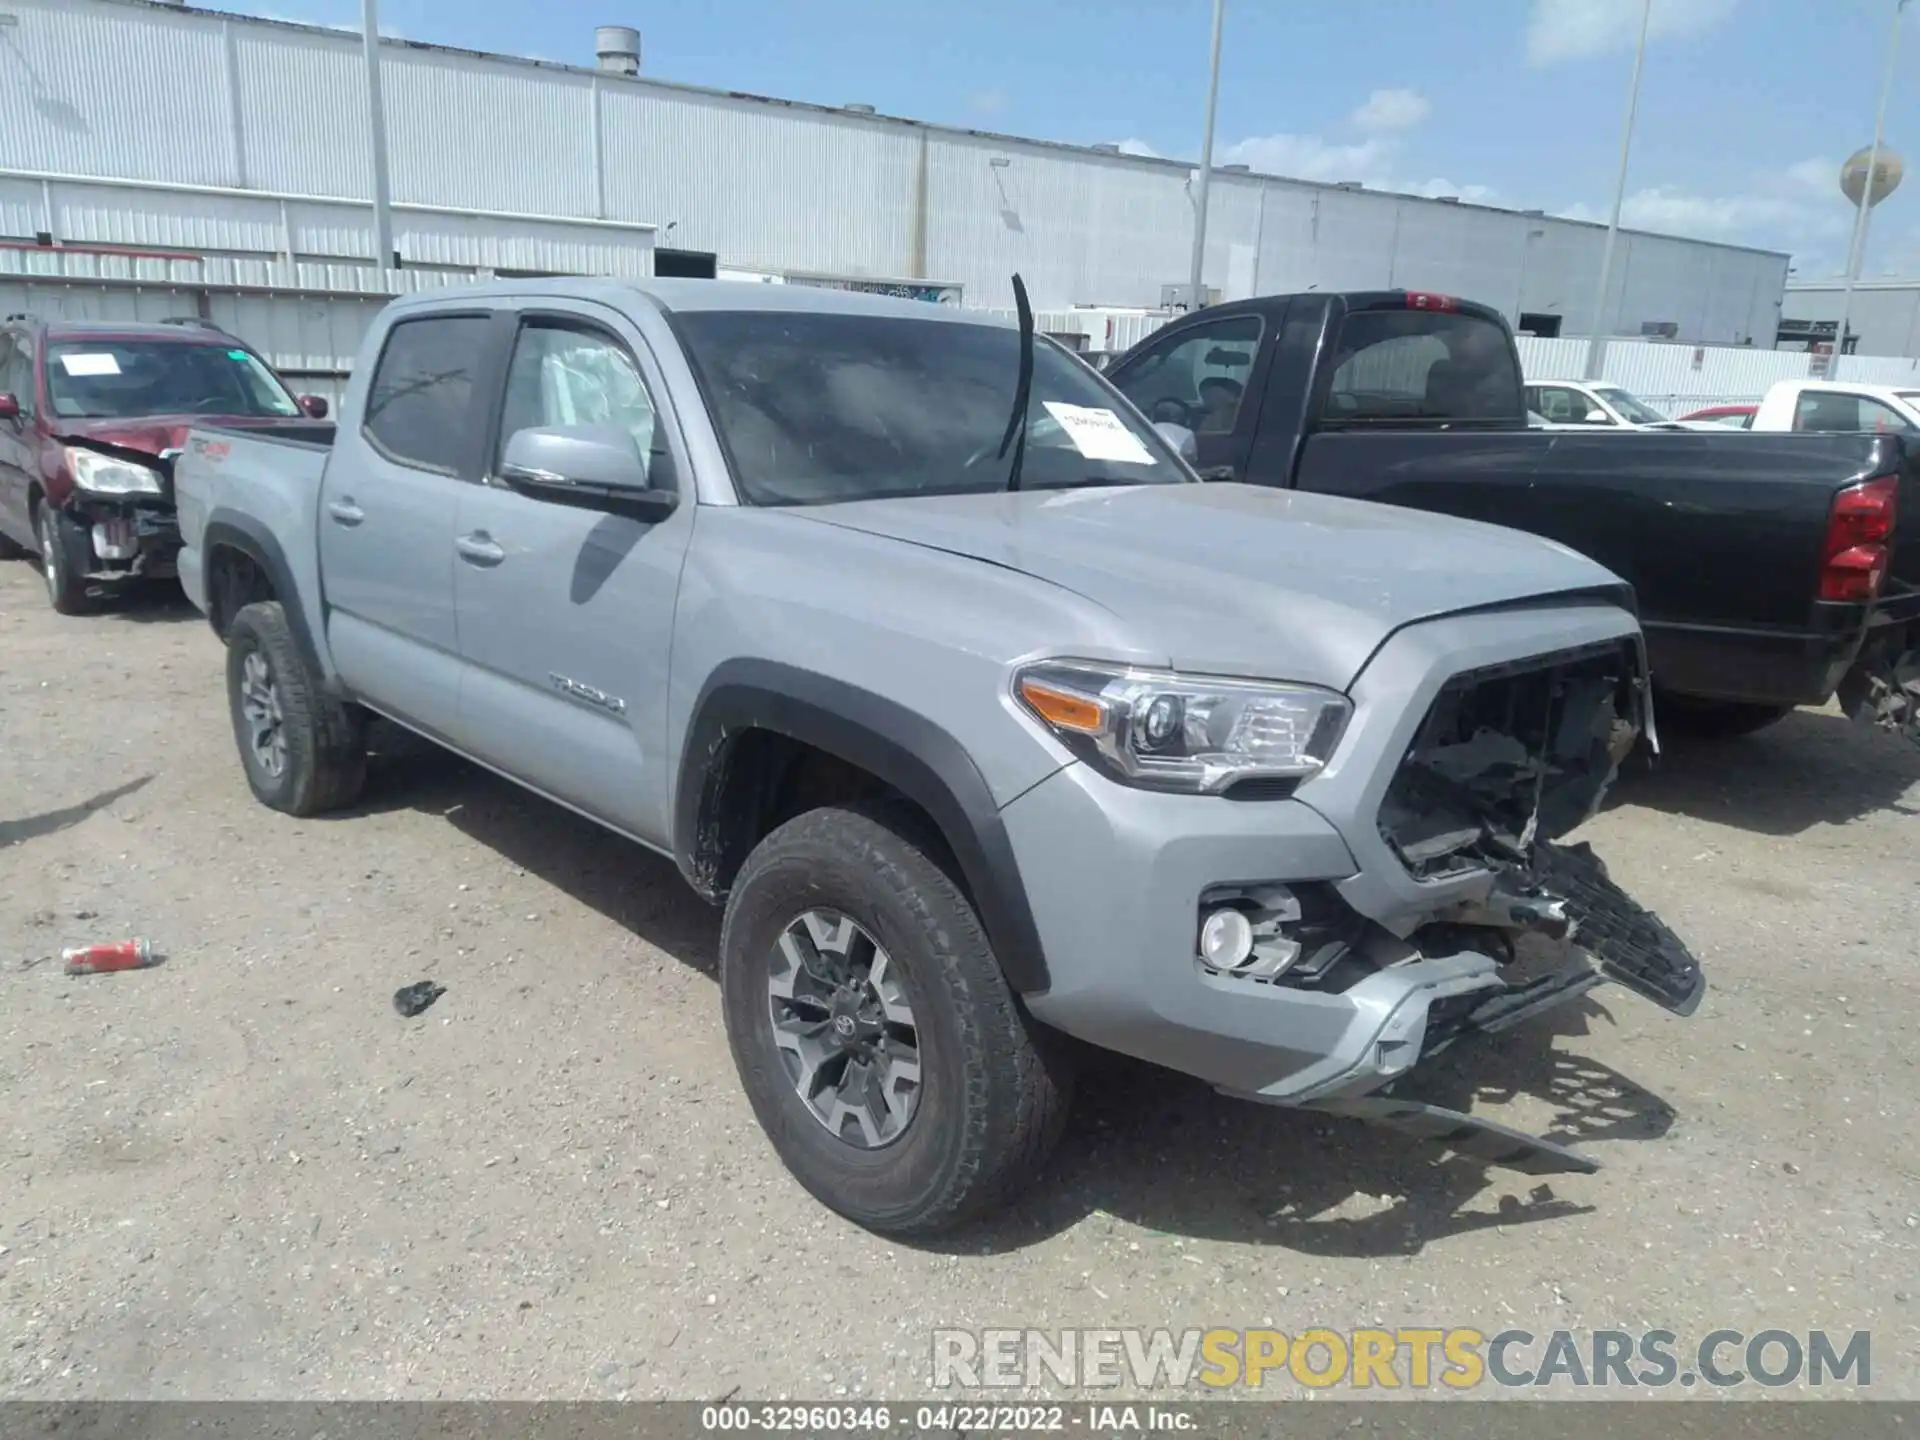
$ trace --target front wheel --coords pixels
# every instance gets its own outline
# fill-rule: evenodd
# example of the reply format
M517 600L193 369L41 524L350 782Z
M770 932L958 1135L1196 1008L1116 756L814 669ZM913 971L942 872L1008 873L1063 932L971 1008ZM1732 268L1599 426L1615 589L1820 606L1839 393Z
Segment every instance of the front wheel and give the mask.
M735 1063L756 1115L788 1170L819 1200L861 1225L886 1234L930 1234L948 1230L1004 1199L1037 1173L1063 1129L1071 1086L1062 1047L1028 1022L1006 982L970 902L934 855L940 849L911 810L875 807L815 809L774 830L750 855L731 890L721 941L723 1012Z
M82 614L89 608L85 572L92 556L88 533L50 504L43 503L37 508L36 531L44 580L52 608L59 614L70 616Z
M235 615L228 628L227 678L232 725L247 779L257 799L272 808L297 816L310 816L351 803L360 794L366 774L366 750L361 712L325 693L321 680L301 652L279 601L248 604Z

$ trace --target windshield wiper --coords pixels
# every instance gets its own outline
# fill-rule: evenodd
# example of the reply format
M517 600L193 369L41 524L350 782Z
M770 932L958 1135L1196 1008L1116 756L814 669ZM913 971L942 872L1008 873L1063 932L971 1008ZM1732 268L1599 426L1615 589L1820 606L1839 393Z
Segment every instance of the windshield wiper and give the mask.
M1003 458L1011 444L1013 455L1005 488L1009 492L1019 491L1034 366L1034 322L1027 291L1021 276L1016 272L1012 278L1020 331L1020 363L1012 412L997 455Z

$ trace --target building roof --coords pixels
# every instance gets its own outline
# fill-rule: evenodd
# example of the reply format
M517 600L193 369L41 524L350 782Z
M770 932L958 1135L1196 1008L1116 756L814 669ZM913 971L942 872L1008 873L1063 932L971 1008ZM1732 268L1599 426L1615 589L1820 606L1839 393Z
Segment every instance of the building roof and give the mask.
M503 54L383 35L382 46L595 78L604 83L636 86L691 97L727 100L818 115L881 127L897 127L983 139L1010 145L1069 153L1084 159L1124 167L1190 172L1198 162L1126 153L1093 145L1047 140L937 123L861 109L799 101L603 70L597 67ZM1356 191L1422 203L1552 219L1558 224L1604 230L1595 222L1475 202L1366 187L1357 183L1330 183L1256 170L1215 166L1214 181L1224 184L1247 180L1275 182L1321 191ZM199 14L310 34L355 35L356 31L182 4L169 0L113 0L117 3L172 15ZM1789 258L1786 252L1622 227L1621 233L1679 240L1712 248Z

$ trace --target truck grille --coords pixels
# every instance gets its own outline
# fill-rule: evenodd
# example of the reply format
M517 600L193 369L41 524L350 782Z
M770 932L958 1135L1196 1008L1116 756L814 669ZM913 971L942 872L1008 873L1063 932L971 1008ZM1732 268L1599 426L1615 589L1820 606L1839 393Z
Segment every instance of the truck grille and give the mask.
M1536 845L1565 833L1594 813L1637 734L1642 678L1637 646L1627 638L1458 674L1436 699L1393 779L1378 815L1379 833L1415 878L1430 879L1529 861Z

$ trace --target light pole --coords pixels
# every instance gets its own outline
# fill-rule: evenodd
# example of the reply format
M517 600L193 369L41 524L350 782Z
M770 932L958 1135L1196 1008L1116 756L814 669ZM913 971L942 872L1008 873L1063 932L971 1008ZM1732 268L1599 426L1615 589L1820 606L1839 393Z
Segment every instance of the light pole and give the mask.
M1857 206L1853 232L1851 237L1840 312L1827 378L1837 379L1845 342L1855 284L1863 261L1869 211L1876 200L1878 159L1884 132L1884 121L1893 85L1901 19L1907 0L1895 0L1893 22L1872 144L1869 150L1865 178Z
M1599 378L1606 337L1607 314L1613 262L1627 178L1631 143L1653 0L1644 0L1630 84L1629 100L1622 135L1620 157L1592 322L1585 368L1585 378L1592 381Z
M376 265L382 272L393 265L393 246L385 120L380 81L380 62L377 0L363 0L363 44L368 88L373 198L374 253Z
M1214 0L1212 30L1210 80L1206 108L1205 130L1197 195L1190 277L1189 305L1191 309L1200 309L1204 301L1203 276L1209 193L1218 95L1223 23L1224 0Z

